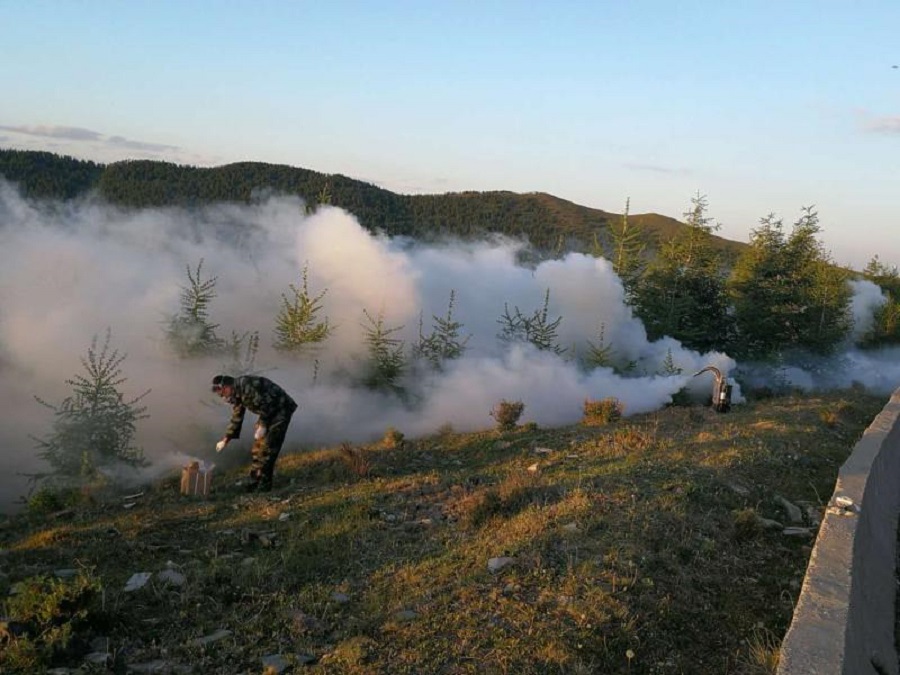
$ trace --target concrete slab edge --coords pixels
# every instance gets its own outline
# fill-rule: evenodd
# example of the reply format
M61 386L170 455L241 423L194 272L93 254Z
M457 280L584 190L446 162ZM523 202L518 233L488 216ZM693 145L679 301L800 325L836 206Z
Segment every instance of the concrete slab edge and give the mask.
M777 675L898 675L898 656L895 644L895 624L897 525L900 511L900 393L899 388L866 430L841 468L812 552L791 624L781 647Z

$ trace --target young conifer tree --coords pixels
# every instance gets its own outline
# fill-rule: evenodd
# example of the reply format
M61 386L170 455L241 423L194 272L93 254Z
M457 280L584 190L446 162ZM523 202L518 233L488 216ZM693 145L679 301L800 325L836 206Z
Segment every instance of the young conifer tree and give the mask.
M431 334L425 336L422 330L422 323L420 318L418 343L414 347L414 356L426 359L436 370L441 370L447 360L459 359L465 351L467 343L471 336L461 337L460 332L464 324L453 319L453 315L455 300L455 291L451 289L448 311L445 317L432 316L434 322Z
M290 284L290 297L286 294L282 294L282 305L276 320L274 347L279 351L295 354L306 354L322 344L330 335L332 330L327 317L320 321L318 316L322 309L322 300L326 293L327 289L314 296L310 294L308 282L308 264L302 270L302 283L300 287Z
M643 256L646 246L641 228L629 220L630 202L630 197L626 202L625 210L619 225L609 227L612 240L612 261L613 269L622 282L625 292L625 299L628 304L632 304L635 288L645 268L645 262Z
M179 357L188 358L213 355L218 353L224 348L224 342L216 334L217 324L211 323L209 316L209 305L216 296L215 287L218 277L202 278L203 258L194 270L187 266L188 285L181 288L180 303L180 312L169 319L166 334L167 341Z
M404 342L392 335L403 329L403 325L389 328L385 326L383 312L381 310L375 318L365 308L363 311L368 323L362 325L365 332L365 339L369 356L366 372L363 379L363 384L372 389L385 390L402 393L402 388L398 382L406 371L407 365L404 353Z
M52 411L54 416L51 432L45 438L34 438L38 456L49 464L51 471L47 474L33 476L36 480L45 479L52 485L67 486L96 481L106 469L112 468L119 463L134 466L142 466L146 464L142 450L134 444L138 421L147 418L146 407L138 405L150 390L133 399L126 399L119 389L127 380L122 373L121 365L127 356L110 347L111 333L108 329L103 345L98 350L97 337L93 338L86 357L80 359L85 372L65 381L71 388L71 394L63 399L57 406L36 396L37 401Z
M514 312L510 313L508 305L504 304L504 314L497 320L501 327L501 332L497 335L502 342L526 342L531 344L541 351L550 351L556 354L563 354L566 350L557 343L557 331L562 320L561 316L549 321L549 302L550 292L549 287L545 293L543 306L537 309L530 316L522 314L518 307L514 307Z

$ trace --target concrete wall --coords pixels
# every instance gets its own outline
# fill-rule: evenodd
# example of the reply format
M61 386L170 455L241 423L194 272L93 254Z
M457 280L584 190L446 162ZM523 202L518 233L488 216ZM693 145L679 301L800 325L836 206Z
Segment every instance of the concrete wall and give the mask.
M777 675L898 675L898 656L895 644L895 603L897 591L896 575L898 514L900 509L900 394L900 388L868 428L841 469L814 546L792 622L782 645Z

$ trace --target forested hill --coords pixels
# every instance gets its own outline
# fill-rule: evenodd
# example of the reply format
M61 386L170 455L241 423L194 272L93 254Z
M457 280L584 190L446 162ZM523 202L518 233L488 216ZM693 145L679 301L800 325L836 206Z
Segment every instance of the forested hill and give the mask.
M254 162L241 162L209 169L156 161L132 160L105 165L50 153L0 149L0 175L18 186L23 196L33 199L71 199L94 192L112 204L131 207L198 206L215 202L250 202L269 194L300 196L307 204L331 203L352 212L368 230L427 239L446 235L469 238L492 232L527 238L535 246L550 250L589 250L598 242L609 245L608 225L618 223L622 215L586 207L543 193L520 194L506 191L449 193L437 195L402 195L338 174L326 174L303 168ZM651 250L670 238L684 225L677 220L656 214L632 214L628 222L640 228ZM714 236L715 246L723 251L727 260L733 260L744 244ZM685 195L686 206L692 195Z

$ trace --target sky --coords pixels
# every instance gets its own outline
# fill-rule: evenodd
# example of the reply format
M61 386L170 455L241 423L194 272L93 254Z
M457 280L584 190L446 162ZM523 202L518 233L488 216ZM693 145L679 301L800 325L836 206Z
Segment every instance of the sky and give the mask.
M619 214L629 198L632 213L653 212L682 219L696 193L705 195L723 237L746 242L761 218L773 212L789 230L804 206L815 205L821 219L823 243L836 262L860 269L876 254L888 266L900 263L900 45L900 4L893 0L703 1L518 2L493 0L349 2L199 0L147 2L6 0L0 1L0 84L0 147L50 151L105 163L132 158L151 158L204 167L255 160L347 175L405 194L500 190L545 193Z

